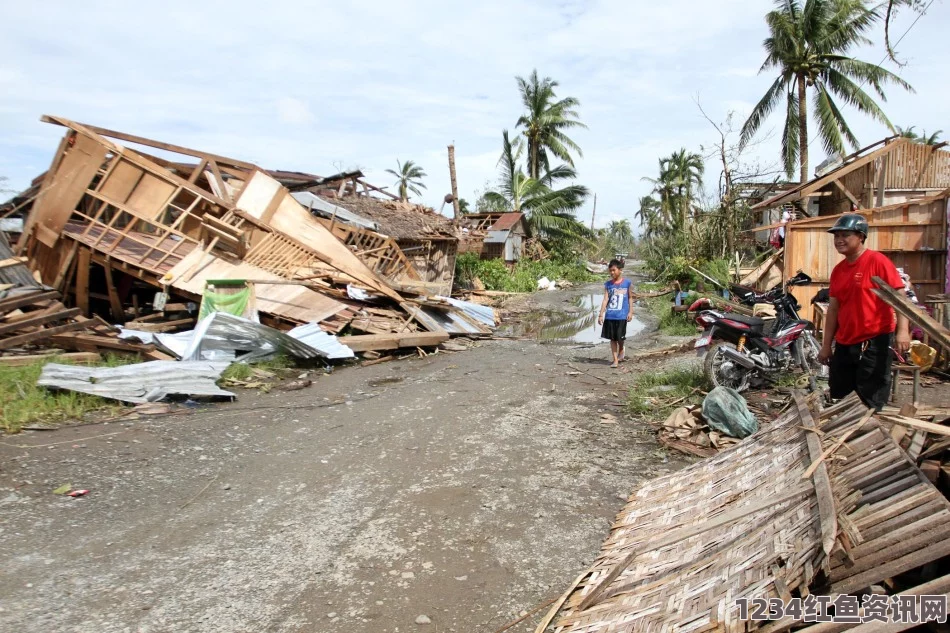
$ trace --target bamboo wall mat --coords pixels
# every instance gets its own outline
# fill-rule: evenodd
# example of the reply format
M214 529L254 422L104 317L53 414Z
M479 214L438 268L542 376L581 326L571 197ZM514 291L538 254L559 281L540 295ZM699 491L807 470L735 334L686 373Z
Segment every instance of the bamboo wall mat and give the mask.
M810 591L817 593L854 591L950 553L950 504L926 479L864 406L852 400L821 412L793 404L784 415L735 447L673 474L650 481L636 489L617 518L597 560L572 589L556 615L554 631L576 633L639 631L744 631L762 624L738 620L737 599L806 597ZM818 455L828 453L811 476L802 477ZM817 424L810 451L805 428ZM828 538L829 557L823 546L823 527ZM829 511L822 515L819 508L820 495ZM546 630L554 612L537 630ZM822 497L821 476L827 484Z

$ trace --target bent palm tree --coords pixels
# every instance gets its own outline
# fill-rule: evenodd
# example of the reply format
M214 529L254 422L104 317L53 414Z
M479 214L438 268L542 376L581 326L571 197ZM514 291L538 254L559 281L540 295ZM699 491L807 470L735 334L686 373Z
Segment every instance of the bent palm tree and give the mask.
M401 163L397 158L398 171L386 168L386 172L397 177L396 184L398 188L400 198L402 202L408 202L408 193L411 192L417 195L422 195L420 189L427 189L420 179L427 176L423 169L411 160Z
M787 174L792 178L797 162L802 183L808 179L808 88L814 89L812 106L817 119L818 133L827 154L845 154L845 143L857 150L858 143L833 96L893 129L892 125L875 101L861 87L868 84L883 102L886 98L882 87L890 82L912 91L909 84L884 68L847 56L850 49L871 42L865 35L879 17L876 9L868 9L862 0L804 0L778 0L777 8L765 15L770 34L763 44L768 55L759 72L778 69L779 75L753 110L742 129L741 144L748 143L771 112L784 101L786 118L782 139L782 152Z
M555 89L559 84L549 77L539 79L536 68L527 79L520 77L516 78L526 113L519 118L516 125L522 129L527 142L527 162L528 174L531 178L539 179L542 172L550 170L550 154L563 161L570 167L575 166L570 152L575 152L578 156L582 156L582 152L578 144L566 135L565 130L576 127L587 128L584 124L578 120L577 108L580 104L579 100L570 96L557 101Z
M484 193L485 200L493 206L509 209L514 212L524 213L528 223L534 231L553 236L588 237L591 231L577 221L574 214L587 197L589 193L586 187L579 185L570 185L555 190L553 185L558 179L575 179L576 175L572 168L562 165L549 170L537 179L527 176L518 163L524 151L524 144L518 139L512 144L507 129L503 133L503 149L499 162L499 184L498 189Z

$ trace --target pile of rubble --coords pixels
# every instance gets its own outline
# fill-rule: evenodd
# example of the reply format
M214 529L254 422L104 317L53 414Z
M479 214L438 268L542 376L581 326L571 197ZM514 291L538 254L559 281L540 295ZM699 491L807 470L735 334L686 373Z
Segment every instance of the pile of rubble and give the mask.
M364 353L377 360L383 351L437 346L453 336L489 336L497 320L491 308L450 298L458 238L452 222L430 210L400 202L355 171L326 178L303 173L267 171L247 162L46 115L42 121L67 128L48 171L0 209L4 230L0 245L0 366L54 353L132 352L144 360L173 360L246 359L280 351L303 358L342 358ZM179 162L150 154L152 150L184 157ZM388 224L402 231L398 238L379 231ZM216 313L239 320L208 319Z

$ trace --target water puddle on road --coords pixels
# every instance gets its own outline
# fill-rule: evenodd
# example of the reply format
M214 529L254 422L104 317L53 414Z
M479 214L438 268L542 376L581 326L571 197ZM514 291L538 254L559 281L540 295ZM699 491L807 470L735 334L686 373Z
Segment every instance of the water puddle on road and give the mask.
M597 293L579 296L571 302L571 306L560 311L542 312L525 315L520 322L500 327L498 333L506 336L529 337L542 341L554 342L559 341L593 344L606 343L601 337L601 326L596 322L603 294ZM635 317L627 326L627 339L643 330L645 325Z

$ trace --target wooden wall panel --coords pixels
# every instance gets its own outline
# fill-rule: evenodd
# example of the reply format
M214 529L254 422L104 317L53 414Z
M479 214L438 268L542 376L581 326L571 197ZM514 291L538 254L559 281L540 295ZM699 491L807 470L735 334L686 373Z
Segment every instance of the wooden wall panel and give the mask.
M102 194L121 203L126 203L141 178L145 174L145 170L140 167L120 158L113 158L119 161L100 185L99 190Z
M143 217L152 220L157 219L163 212L177 188L174 184L151 173L144 173L128 197L126 205Z
M36 232L36 238L50 248L55 246L60 234L104 161L108 150L95 140L80 134L76 134L74 143L62 158L55 173L48 175L44 182L44 187L38 196L26 224L17 249L24 247L30 235L37 217L40 224L45 230Z
M871 210L864 213L870 216L870 229L867 242L868 247L883 252L899 267L904 269L918 289L920 295L942 293L944 288L947 258L946 208L947 200L943 199L924 204L909 204L893 209ZM812 286L794 288L793 293L802 305L801 318L813 319L813 310L810 301L821 288L827 287L833 267L844 258L834 249L832 236L827 231L837 218L830 217L826 219L789 224L786 230L785 261L785 280L802 270L813 278Z

